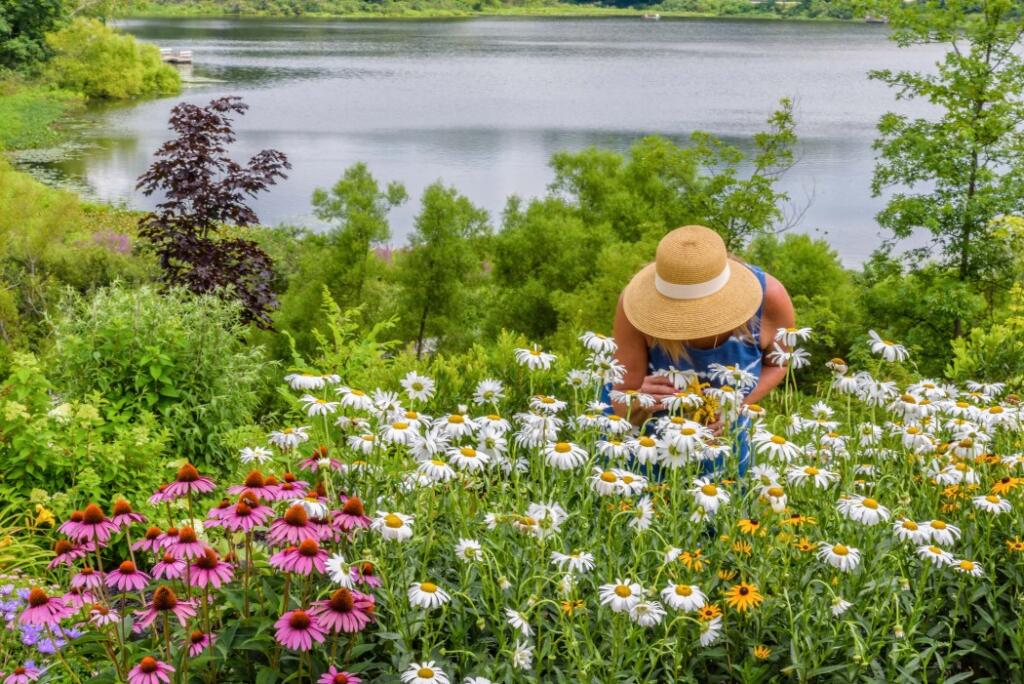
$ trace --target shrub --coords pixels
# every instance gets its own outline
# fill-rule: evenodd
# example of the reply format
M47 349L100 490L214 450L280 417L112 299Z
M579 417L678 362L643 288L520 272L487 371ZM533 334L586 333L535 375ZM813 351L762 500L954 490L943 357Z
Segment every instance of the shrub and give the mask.
M180 77L175 69L161 61L159 51L155 46L141 43L131 36L115 30L94 19L79 18L63 29L48 35L47 42L55 54L46 67L45 73L50 81L62 88L81 93L91 99L128 99L142 97L175 95L180 91Z
M110 398L94 391L77 399L56 403L52 400L53 388L40 362L31 354L15 353L11 372L0 387L0 409L3 425L0 442L0 498L17 501L28 499L43 500L60 515L90 499L117 492L148 495L165 474L151 465L164 451L168 436L149 412L140 412L131 424L118 414Z
M952 359L946 370L947 376L957 381L973 380L991 382L1007 382L1016 392L1024 388L1024 287L1018 282L1010 291L1011 301L1006 319L987 328L976 328L971 330L968 336L952 340Z
M58 387L70 400L80 400L97 394L105 398L105 417L121 416L126 423L135 424L152 412L170 433L170 445L177 455L208 466L221 464L225 435L235 428L252 422L260 383L269 366L260 347L249 347L243 340L238 305L212 296L192 296L174 289L164 296L148 285L134 290L116 286L98 291L90 298L71 293L54 325L54 346L51 358Z

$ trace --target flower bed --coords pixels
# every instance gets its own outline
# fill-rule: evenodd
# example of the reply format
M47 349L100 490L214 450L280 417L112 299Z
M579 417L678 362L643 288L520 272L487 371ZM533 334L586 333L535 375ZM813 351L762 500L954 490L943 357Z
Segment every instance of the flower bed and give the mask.
M666 373L680 391L639 431L629 415L655 401L637 393L611 392L622 416L596 401L602 385L621 376L611 339L587 334L587 366L571 370L540 348L519 350L506 378L481 381L472 397L438 396L430 377L409 372L398 391L352 389L335 375L296 373L286 377L307 424L271 432L267 445L244 449L233 481L215 482L187 463L137 511L125 500L89 503L60 526L48 577L14 577L0 592L9 628L0 639L0 681L183 682L401 682L766 680L778 677L894 680L1018 673L1023 658L1022 583L1020 414L1017 400L998 384L951 385L922 378L900 388L886 374L907 361L906 349L874 335L872 372L851 372L844 360L832 359L833 383L816 398L797 393L791 376L768 408L740 402L752 379L737 368L714 367L708 382L682 371ZM741 479L728 455L722 471L711 464L736 446L744 423L756 465ZM795 347L808 331L780 331L776 359L794 368L808 361ZM706 425L719 414L730 427L717 439Z

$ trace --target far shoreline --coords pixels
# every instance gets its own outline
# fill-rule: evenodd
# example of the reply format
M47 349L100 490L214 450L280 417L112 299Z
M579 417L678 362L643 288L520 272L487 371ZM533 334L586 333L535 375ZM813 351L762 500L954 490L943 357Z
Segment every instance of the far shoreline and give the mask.
M238 13L214 11L204 11L193 7L186 11L180 11L171 6L148 6L135 11L120 13L116 19L233 19L256 20L301 20L324 21L334 20L357 21L416 21L498 19L550 19L554 20L575 19L620 19L629 18L644 21L645 14L658 14L659 20L709 20L806 23L869 24L862 18L845 19L829 17L788 16L764 13L724 14L688 12L658 12L644 13L631 9L587 7L541 7L537 8L523 7L473 12L463 12L447 10L431 11L414 11L394 13L306 13L298 15L259 12L251 13Z

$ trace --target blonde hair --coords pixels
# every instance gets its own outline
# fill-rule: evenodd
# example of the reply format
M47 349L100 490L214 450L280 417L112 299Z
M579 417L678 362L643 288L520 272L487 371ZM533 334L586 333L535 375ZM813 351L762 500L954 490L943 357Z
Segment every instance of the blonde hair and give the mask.
M685 360L689 365L694 366L693 362L687 350L686 344L687 340L672 340L657 338L652 338L652 346L660 347L673 362L677 362L681 359ZM723 342L734 336L744 342L752 342L756 344L760 347L760 341L755 339L749 320L732 331L724 338Z

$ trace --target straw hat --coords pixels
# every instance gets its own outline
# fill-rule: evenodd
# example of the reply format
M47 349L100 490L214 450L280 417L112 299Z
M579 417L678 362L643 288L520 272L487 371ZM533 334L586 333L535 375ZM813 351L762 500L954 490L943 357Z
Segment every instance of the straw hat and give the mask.
M693 340L729 332L750 319L760 306L763 296L761 285L751 270L739 262L729 258L724 242L717 233L706 227L693 225L674 229L658 243L655 261L637 272L623 292L623 305L626 316L636 329L652 337L669 340Z

